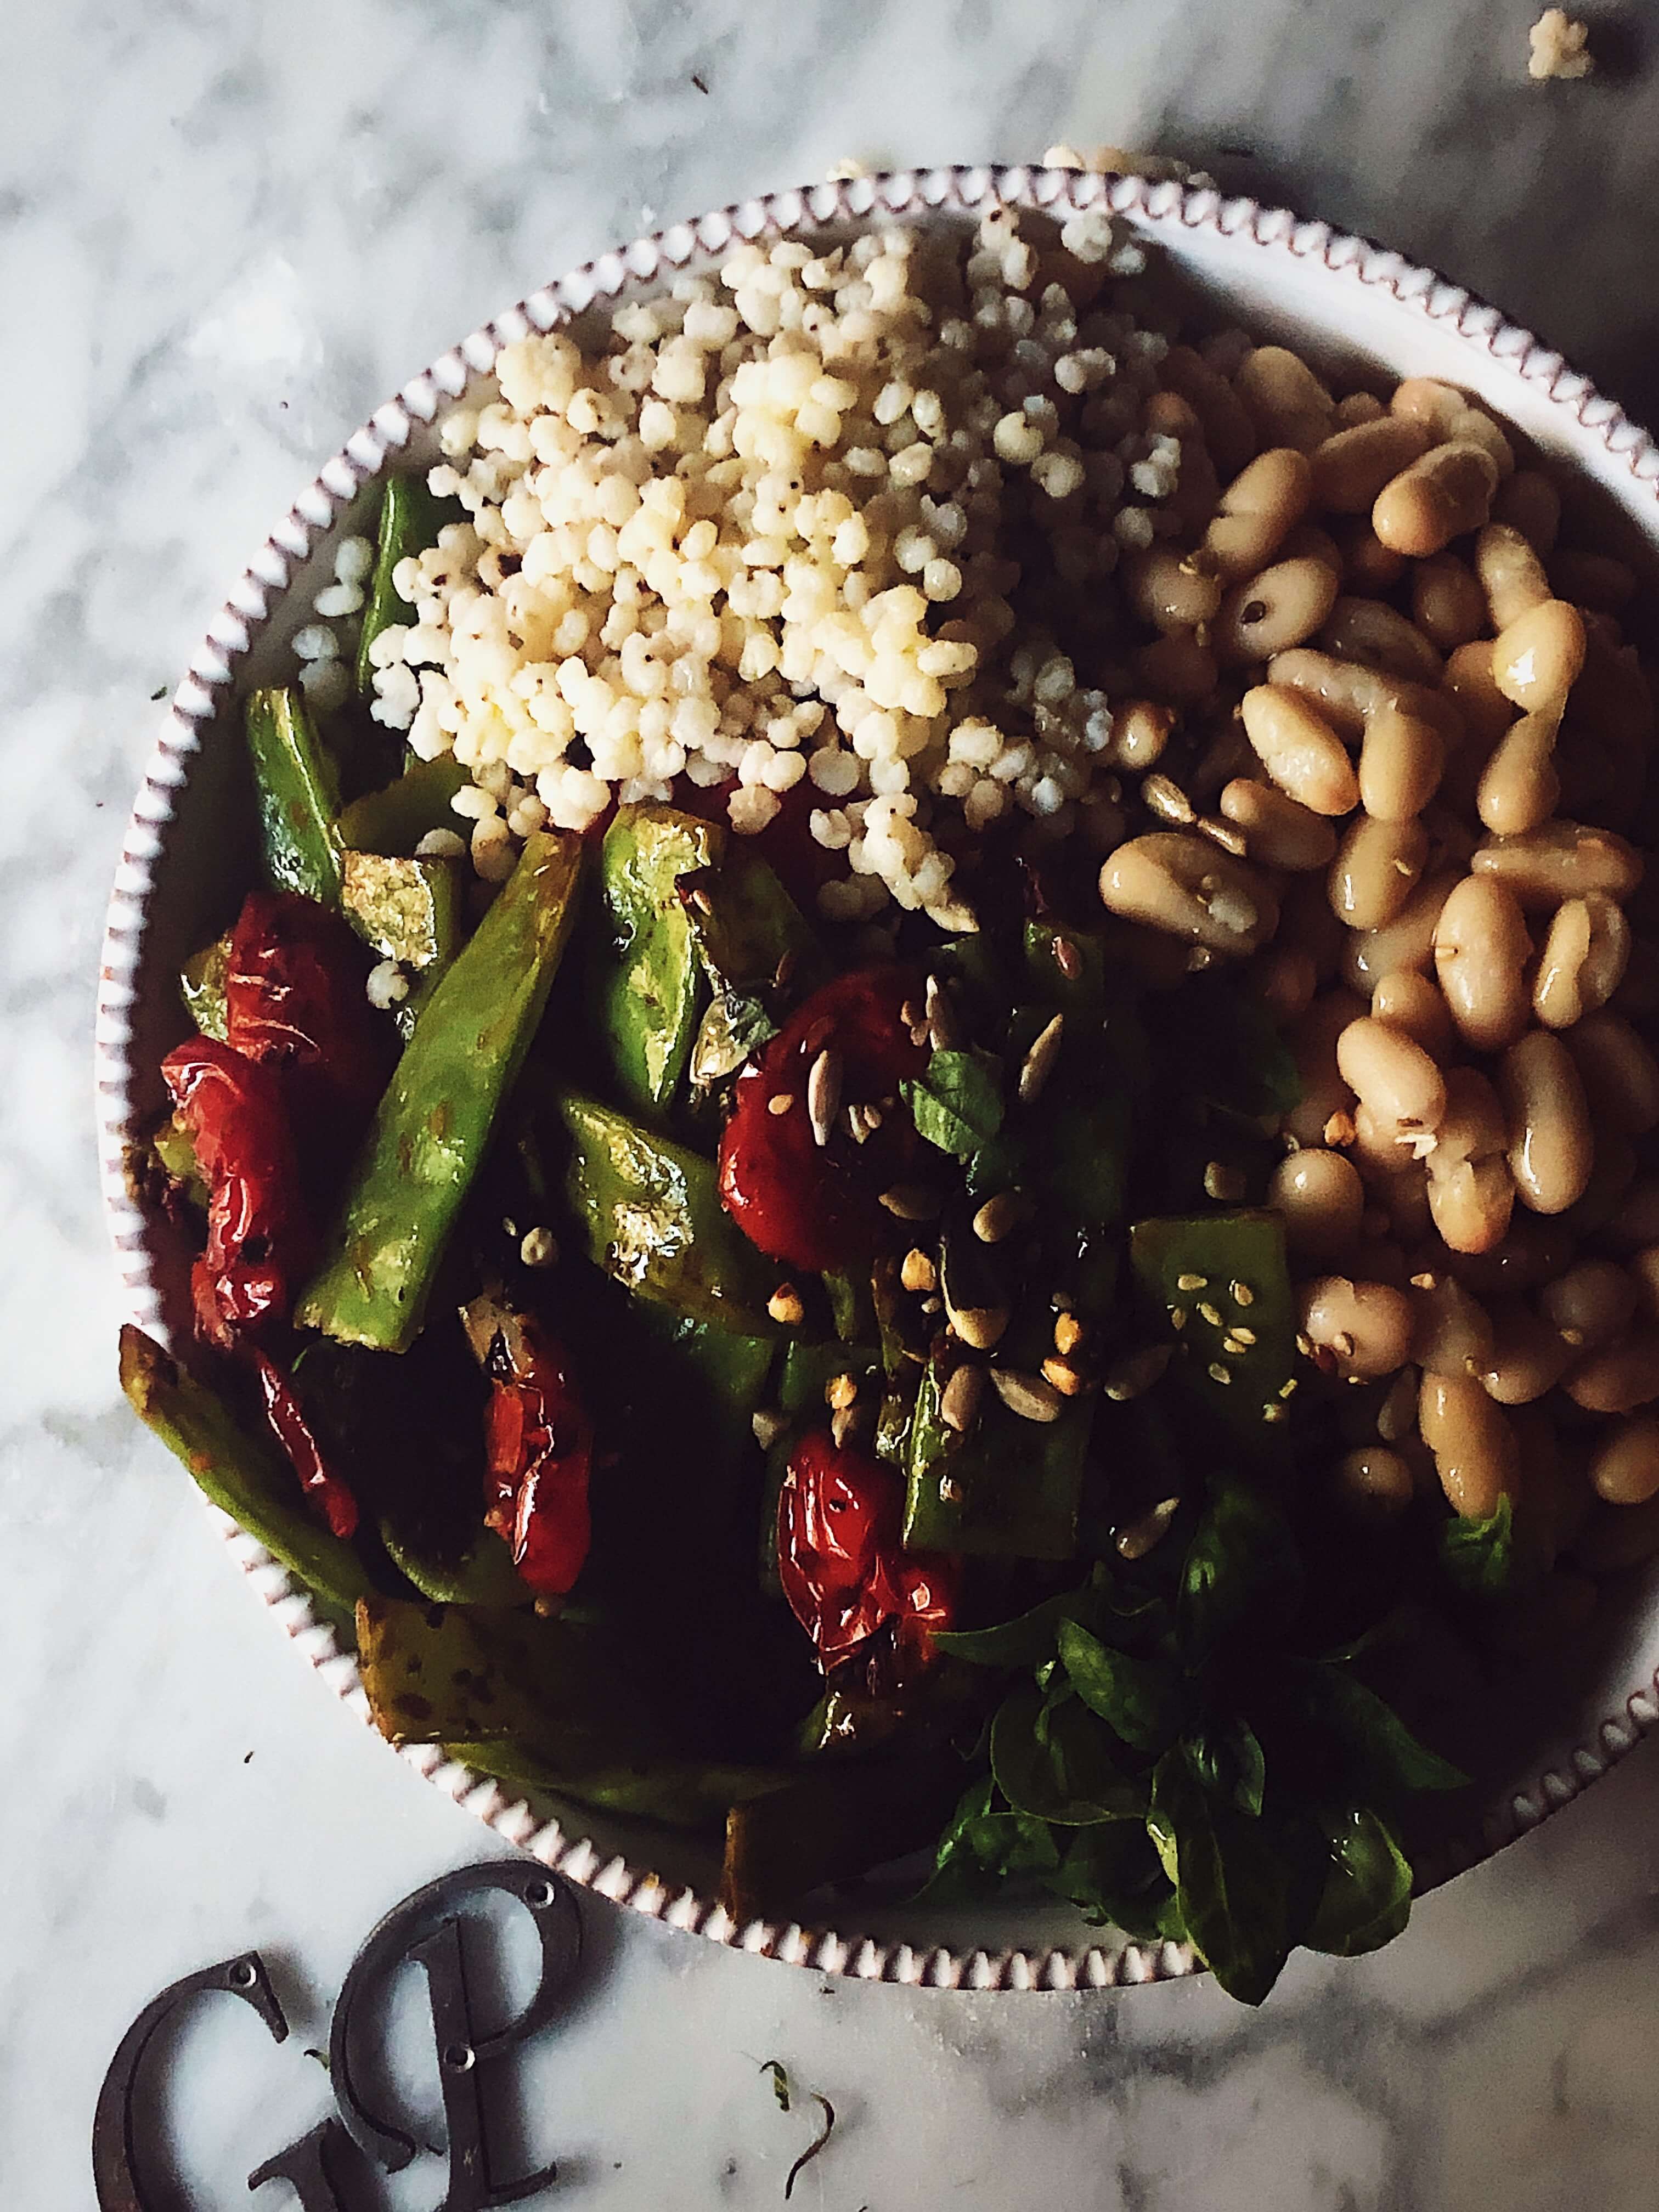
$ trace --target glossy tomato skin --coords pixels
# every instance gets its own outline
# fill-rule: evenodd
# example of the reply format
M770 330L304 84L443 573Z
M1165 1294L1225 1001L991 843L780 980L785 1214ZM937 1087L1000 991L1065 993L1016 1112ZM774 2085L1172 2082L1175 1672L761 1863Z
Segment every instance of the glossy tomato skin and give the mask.
M265 1353L251 1344L244 1348L253 1365L270 1427L282 1445L310 1502L320 1511L332 1534L343 1540L351 1538L359 1522L357 1499L348 1485L328 1467L321 1447L299 1401L289 1376Z
M872 1256L893 1226L878 1206L879 1192L901 1172L915 1140L906 1115L890 1113L875 1138L860 1148L839 1127L822 1147L815 1141L806 1103L808 1077L818 1054L828 1048L839 1054L842 1105L893 1100L901 1080L921 1073L927 1061L927 1047L915 1043L901 1010L916 992L915 978L903 968L883 966L844 973L809 997L737 1081L733 1110L720 1140L719 1186L722 1203L751 1242L771 1258L811 1273L837 1270ZM774 1112L773 1101L787 1095L788 1110Z
M556 1339L533 1316L516 1316L511 1333L498 1332L487 1358L492 1393L486 1413L486 1524L508 1542L521 1581L538 1595L562 1596L571 1589L586 1559L591 1540L589 1489L593 1436L592 1424L573 1378L567 1355Z
M368 955L347 925L329 910L299 895L256 890L247 895L233 933L226 976L226 1030L230 1046L246 1058L282 1068L302 1142L319 1141L342 1164L347 1164L380 1097L395 1061L397 1047L392 1026L368 1005L364 990Z
M310 1265L315 1237L303 1194L278 1072L216 1041L198 1037L167 1054L161 1071L193 1145L198 1165L210 1192L207 1243L191 1273L198 1330L228 1349L241 1334L287 1317L295 1279Z
M804 1436L791 1456L779 1501L777 1548L780 1577L787 1601L812 1641L825 1674L859 1653L889 1623L899 1653L925 1664L932 1656L932 1633L949 1627L956 1612L960 1563L941 1554L906 1554L900 1540L901 1498L898 1480L891 1471L854 1447L837 1446L825 1431Z

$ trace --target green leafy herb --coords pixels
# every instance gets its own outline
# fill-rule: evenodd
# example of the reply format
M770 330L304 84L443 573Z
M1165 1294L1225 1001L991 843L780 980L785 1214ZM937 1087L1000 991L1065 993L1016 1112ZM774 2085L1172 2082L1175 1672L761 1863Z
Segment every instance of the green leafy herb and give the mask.
M1366 1791L1391 1800L1416 1792L1451 1790L1467 1785L1469 1777L1423 1745L1388 1704L1344 1668L1326 1664L1310 1664L1297 1669L1307 1722L1313 1729L1334 1739L1346 1754L1352 1774L1363 1780Z
M1279 1505L1254 1486L1224 1478L1215 1483L1183 1564L1177 1608L1180 1640L1189 1664L1207 1661L1229 1638L1245 1627L1281 1635L1294 1616L1302 1595L1302 1565L1287 1522Z
M990 1760L995 1783L1013 1808L1062 1826L1085 1826L1097 1821L1141 1818L1145 1808L1145 1788L1123 1778L1114 1766L1109 1741L1088 1720L1086 1711L1074 1697L1051 1704L1036 1687L1018 1690L1000 1705L991 1725Z
M795 2181L800 2173L826 2147L835 2127L836 2117L834 2106L827 2097L815 2091L811 2093L811 2101L819 2107L823 2122L820 2133L792 2166L786 2179L784 2197L786 2203L791 2199Z
M1440 1537L1439 1560L1443 1571L1455 1588L1468 1595L1486 1597L1499 1595L1510 1587L1515 1567L1512 1506L1509 1497L1501 1497L1492 1514L1481 1518L1455 1517L1446 1522Z
M984 1629L935 1632L933 1640L938 1650L975 1665L1004 1668L1036 1668L1055 1655L1060 1624L1076 1618L1080 1600L1077 1594L1070 1593L1046 1599L1023 1615Z
M964 1162L997 1136L1003 1122L1003 1103L994 1066L983 1054L954 1050L933 1053L925 1076L904 1081L900 1087L921 1137Z
M1224 1990L1244 2003L1258 2004L1265 1999L1297 1937L1292 1921L1294 1869L1276 1833L1262 1820L1248 1819L1213 1799L1200 1783L1183 1749L1166 1753L1154 1771L1148 1825L1166 1873L1174 1882L1184 1929Z
M1380 1948L1404 1930L1409 1914L1413 1881L1412 1869L1392 1829L1379 1814L1366 1808L1350 1808L1330 1818L1326 1826L1332 1863L1313 1923L1303 1940L1310 1948L1340 1956L1355 1955Z
M1254 1729L1242 1717L1236 1716L1218 1725L1201 1728L1186 1740L1186 1749L1195 1776L1211 1796L1231 1804L1241 1813L1254 1819L1261 1814L1266 1777L1265 1754Z
M1059 1656L1079 1698L1107 1723L1122 1741L1140 1752L1157 1753L1167 1747L1181 1729L1185 1703L1179 1679L1171 1667L1109 1648L1074 1620L1061 1619L1057 1634Z

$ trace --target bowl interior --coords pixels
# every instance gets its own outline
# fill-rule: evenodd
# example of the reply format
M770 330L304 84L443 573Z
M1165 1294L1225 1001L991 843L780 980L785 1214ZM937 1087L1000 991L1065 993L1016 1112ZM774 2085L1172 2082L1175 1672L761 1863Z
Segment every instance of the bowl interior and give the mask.
M1659 509L1648 442L1572 373L1466 296L1370 247L1235 204L1120 179L1111 197L1182 276L1212 327L1234 322L1297 348L1350 389L1374 376L1431 375L1472 391L1572 475L1567 502L1608 542L1659 580ZM212 696L212 708L174 718L199 739L182 780L173 765L171 818L153 805L145 828L158 853L139 897L143 912L124 1039L112 1055L119 1110L106 1129L106 1165L118 1233L141 1245L141 1264L129 1269L135 1318L185 1337L188 1255L174 1227L154 1214L137 1224L118 1187L120 1138L149 1124L164 1103L156 1062L187 1029L174 982L181 960L228 923L252 872L256 836L236 704L246 688L287 679L290 640L331 574L334 547L373 514L375 483L359 463L316 487L332 523L311 529L304 558L289 557L289 581ZM1480 1801L1419 1841L1424 1876L1437 1880L1505 1842L1591 1779L1656 1716L1651 1694L1659 1654L1659 1560L1613 1586L1595 1630L1567 1654L1507 1665L1502 1674L1449 1689L1447 1747L1483 1778ZM821 1910L884 1941L1000 1953L1087 1952L1099 1934L1058 1903L923 1914L904 1902L913 1878L872 1879ZM647 297L675 274L719 265L735 233L842 234L875 194L868 184L841 189L830 222L804 220L800 195L731 212L719 239L668 258L661 240L611 258L587 276L619 297ZM719 1867L714 1849L643 1824L549 1803L568 1836L591 1838L594 1868L616 1856L709 1896ZM975 172L879 180L887 220L933 225L973 219ZM1049 202L1057 191L1095 193L1098 182L1024 171L1000 181L1004 199ZM436 454L431 426L397 408L406 443L389 458L398 467ZM546 327L548 298L579 310L597 285L580 280L529 303L531 319ZM464 349L476 372L495 344L523 331L510 317ZM576 327L610 307L610 299L575 317ZM363 478L354 498L341 499L337 484Z

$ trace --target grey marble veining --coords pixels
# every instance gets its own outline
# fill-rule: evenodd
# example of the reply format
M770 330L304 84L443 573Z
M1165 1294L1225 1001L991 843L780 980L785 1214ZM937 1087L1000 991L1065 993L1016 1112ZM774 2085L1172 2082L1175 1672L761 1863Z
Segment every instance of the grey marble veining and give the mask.
M101 2068L128 2018L164 1982L252 1940L275 1958L298 2031L284 2052L215 2045L178 2117L206 2203L241 2202L246 2169L322 2110L321 2079L305 2058L356 1942L387 1904L490 1839L377 1747L298 1664L247 1596L175 1469L133 1431L113 1389L114 1294L96 1210L87 1090L91 980L105 891L153 720L228 580L323 455L387 392L461 332L548 275L659 222L823 172L844 155L908 162L1036 156L1053 140L1154 143L1207 161L1226 181L1376 235L1493 298L1649 415L1659 412L1650 283L1659 221L1659 87L1639 7L1596 29L1601 78L1541 92L1523 81L1528 0L296 0L280 9L216 0L64 0L0 13L0 417L9 432L0 485L0 724L8 803L1 811L0 1520L6 1562L0 1877L0 2203L59 2212L91 2203L86 2131ZM1302 1960L1261 2015L1243 2015L1202 1983L1098 1997L960 1996L832 1984L592 1911L600 1972L550 2062L538 2125L571 2162L564 2198L599 2209L774 2206L808 2123L778 2112L757 2064L774 2054L837 2103L837 2136L796 2189L806 2212L1061 2204L1135 2212L1462 2212L1648 2207L1659 2142L1650 2057L1659 2018L1659 1759L1647 1750L1534 1838L1421 1906L1404 1942L1352 1966Z

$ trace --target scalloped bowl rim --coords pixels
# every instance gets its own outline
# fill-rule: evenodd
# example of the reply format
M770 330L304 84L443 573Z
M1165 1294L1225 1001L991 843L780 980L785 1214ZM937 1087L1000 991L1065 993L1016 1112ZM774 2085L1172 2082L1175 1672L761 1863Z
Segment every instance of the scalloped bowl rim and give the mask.
M144 770L113 882L101 955L94 1042L97 1130L101 1186L129 1318L154 1331L162 1327L149 1228L124 1181L125 1149L133 1132L132 1012L150 899L167 854L177 796L242 659L270 621L295 574L368 483L508 344L748 241L861 221L974 215L999 202L1059 215L1106 209L1180 253L1183 238L1206 251L1237 243L1382 295L1471 349L1469 382L1514 394L1517 385L1547 400L1564 447L1659 539L1659 452L1651 438L1555 353L1462 289L1371 243L1250 199L1139 178L1020 166L903 170L761 196L665 228L537 289L448 350L372 416L318 471L237 580L191 662ZM763 1920L739 1925L716 1903L538 1815L495 1782L447 1759L436 1746L404 1746L401 1756L500 1836L568 1878L636 1912L744 1952L861 1978L945 1988L1065 1990L1139 1984L1202 1971L1189 1946L1133 1942L1041 1949L931 1947ZM1596 1725L1439 1853L1430 1878L1443 1879L1492 1855L1576 1797L1659 1723L1659 1672L1650 1667ZM357 1666L279 1565L228 1516L210 1507L248 1581L301 1654L342 1699L372 1726ZM1322 327L1345 346L1339 296ZM1233 273L1247 294L1249 267L1241 258ZM1638 512L1631 479L1652 512Z

